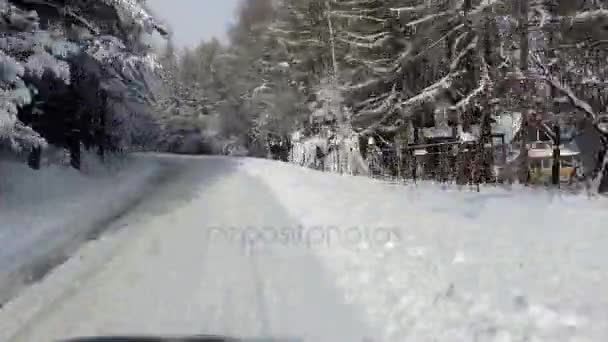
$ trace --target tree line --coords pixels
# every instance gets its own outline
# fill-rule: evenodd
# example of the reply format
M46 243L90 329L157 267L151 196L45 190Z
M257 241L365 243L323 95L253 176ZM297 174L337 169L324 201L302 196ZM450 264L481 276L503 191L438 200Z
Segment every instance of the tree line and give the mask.
M76 167L81 145L100 153L147 145L152 149L179 152L247 154L257 156L285 155L295 131L299 136L338 140L344 150L367 159L368 151L390 147L399 154L412 154L412 149L400 148L433 142L429 129L459 140L454 165L457 181L489 182L494 157L484 147L493 141L497 122L511 121L508 143L520 149L514 164L521 182L529 178L527 152L533 131L540 132L556 146L575 140L586 158L584 173L591 187L598 189L605 183L608 164L606 129L606 42L608 38L608 11L601 2L585 0L511 0L242 0L234 25L228 31L228 42L206 41L194 48L178 51L169 39L166 49L155 59L141 37L154 31L169 35L140 0L103 1L69 0L64 1L0 0L0 100L0 148L27 154L31 164L36 167L40 150L50 143L70 149ZM416 177L416 167L398 165L399 173L408 168L408 177Z
M290 134L297 130L305 136L319 135L319 126L329 125L336 136L357 135L363 156L370 145L366 142L372 137L375 147L418 144L428 139L420 132L429 128L446 132L468 144L456 162L458 175L472 173L476 182L485 182L494 161L483 149L493 138L494 127L506 118L513 122L508 143L517 145L521 152L516 159L515 177L526 183L528 176L528 151L532 131L538 132L558 146L576 139L582 154L594 156L585 163L585 176L597 189L607 171L608 161L605 123L608 93L605 89L608 33L608 11L601 2L582 0L509 1L503 0L248 0L242 2L237 22L229 31L229 43L205 42L181 55L178 63L183 83L206 120L215 123L214 133L233 138L251 151L265 156L276 142L288 141Z

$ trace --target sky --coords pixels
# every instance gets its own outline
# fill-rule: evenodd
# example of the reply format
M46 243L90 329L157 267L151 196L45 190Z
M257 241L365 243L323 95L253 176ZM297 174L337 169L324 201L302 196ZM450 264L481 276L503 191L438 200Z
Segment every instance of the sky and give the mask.
M201 40L209 39L216 37L221 40L226 40L226 28L235 18L237 6L240 0L147 0L148 5L154 10L157 16L169 24L174 34L175 43L179 48L196 46Z

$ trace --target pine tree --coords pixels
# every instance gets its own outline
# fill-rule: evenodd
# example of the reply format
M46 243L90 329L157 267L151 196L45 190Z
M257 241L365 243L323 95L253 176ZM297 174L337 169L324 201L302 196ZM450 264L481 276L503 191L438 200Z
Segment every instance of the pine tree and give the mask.
M0 0L0 23L3 33L0 37L0 47L2 51L1 68L14 71L7 72L0 85L2 91L0 117L0 144L17 151L40 150L47 142L72 149L72 165L79 167L79 153L81 143L88 147L99 146L102 154L105 147L121 150L132 144L140 144L150 138L146 135L154 130L152 119L147 115L154 78L151 73L157 66L146 45L141 42L141 36L155 30L167 33L145 9L140 1L130 0L113 1L109 0L101 1L95 7L78 0L64 1L27 2ZM90 112L95 107L98 111Z

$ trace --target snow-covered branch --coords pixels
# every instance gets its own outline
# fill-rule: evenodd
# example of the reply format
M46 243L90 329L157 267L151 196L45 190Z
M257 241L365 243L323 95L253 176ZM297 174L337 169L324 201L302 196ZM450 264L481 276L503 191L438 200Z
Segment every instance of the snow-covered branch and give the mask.
M416 95L405 100L399 103L396 107L403 111L415 106L418 106L430 100L435 98L443 91L447 89L452 86L454 80L466 72L462 70L453 72L452 72L431 85L425 88Z
M442 11L444 12L434 13L430 14L416 20L411 21L406 24L406 26L410 27L414 27L420 24L422 24L432 20L446 16L447 16L451 13L448 11Z
M451 70L455 70L466 55L477 48L478 38L476 35L472 40L456 57L451 63L450 68Z
M532 56L535 63L543 72L543 80L552 87L557 90L565 94L574 106L585 113L586 116L594 122L595 122L598 116L594 111L592 107L586 102L581 99L565 84L564 84L558 79L551 75L547 67L541 62L540 58L537 54L533 54Z
M331 14L332 17L340 19L362 20L367 20L379 23L383 23L387 21L387 19L366 15L353 13L349 11L333 11Z
M408 6L402 7L390 8L391 11L396 12L397 12L398 15L402 15L400 14L406 12L408 13L422 11L426 9L428 7L425 5L420 5L416 6Z
M573 16L570 18L574 22L587 22L593 20L600 19L608 19L608 9L599 9L595 10L578 12Z
M477 87L466 96L453 106L453 109L460 110L458 111L465 110L470 106L470 101L481 95L486 93L491 85L491 81L489 73L489 67L484 57L480 53L481 67L481 78Z

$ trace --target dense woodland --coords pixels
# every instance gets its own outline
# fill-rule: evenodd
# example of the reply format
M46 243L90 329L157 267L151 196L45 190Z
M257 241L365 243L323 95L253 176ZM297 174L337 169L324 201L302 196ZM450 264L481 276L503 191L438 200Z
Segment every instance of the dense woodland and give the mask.
M285 149L276 146L293 147L289 153L297 162L327 169L332 151L344 152L330 163L343 164L332 169L397 175L406 178L429 178L462 183L476 183L518 180L527 184L532 178L527 150L536 139L561 148L575 144L581 156L578 177L589 188L599 189L607 165L605 117L607 106L606 78L608 30L608 3L600 1L466 0L462 1L374 0L250 0L243 2L236 25L230 29L230 43L207 42L176 56L181 81L192 101L188 111L202 117L203 129L244 146L250 153L275 156ZM416 157L416 146L426 146L427 158ZM501 177L497 175L495 165L500 165ZM427 164L422 172L416 164ZM353 156L354 148L361 156Z
M169 32L155 21L143 1L27 0L0 0L0 91L0 148L26 153L33 166L47 144L66 147L76 156L81 147L103 151L142 148L185 153L216 153L278 158L329 170L473 184L492 182L532 181L530 150L538 140L550 145L553 161L562 158L560 151L574 145L580 154L576 182L595 192L608 188L607 123L608 1L593 0L243 0L227 42L207 41L192 49L175 49ZM167 35L166 46L153 57L141 37L155 30ZM551 184L559 185L560 168L552 167Z

